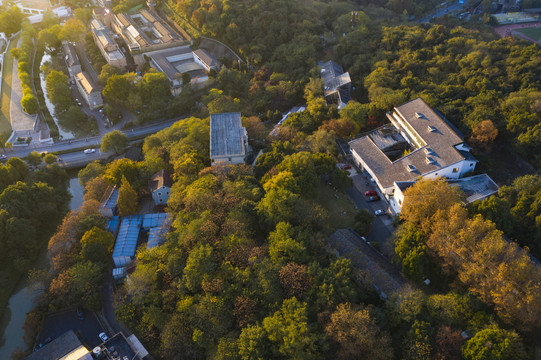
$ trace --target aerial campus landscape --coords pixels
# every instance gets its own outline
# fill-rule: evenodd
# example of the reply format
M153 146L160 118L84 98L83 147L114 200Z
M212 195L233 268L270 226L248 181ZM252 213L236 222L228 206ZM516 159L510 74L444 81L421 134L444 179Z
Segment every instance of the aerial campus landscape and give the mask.
M527 360L541 357L541 0L385 0L0 0L0 253L0 360L181 359L246 360L286 359Z

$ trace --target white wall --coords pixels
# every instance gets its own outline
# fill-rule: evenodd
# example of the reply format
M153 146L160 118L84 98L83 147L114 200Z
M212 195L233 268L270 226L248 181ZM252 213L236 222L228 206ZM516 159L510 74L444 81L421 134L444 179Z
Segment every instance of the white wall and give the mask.
M170 188L165 186L162 186L162 187L153 191L152 194L153 199L156 205L165 205L167 202L170 192Z

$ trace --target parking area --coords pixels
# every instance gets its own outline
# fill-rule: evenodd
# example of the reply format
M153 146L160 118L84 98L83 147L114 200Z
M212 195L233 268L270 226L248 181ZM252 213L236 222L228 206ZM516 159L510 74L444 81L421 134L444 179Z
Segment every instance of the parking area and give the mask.
M38 344L43 342L47 339L55 339L67 331L72 330L80 337L82 343L88 348L92 349L102 343L102 341L98 336L101 332L105 332L97 317L94 313L87 310L84 311L84 319L80 320L75 309L66 311L48 316L44 322L43 330L38 337Z

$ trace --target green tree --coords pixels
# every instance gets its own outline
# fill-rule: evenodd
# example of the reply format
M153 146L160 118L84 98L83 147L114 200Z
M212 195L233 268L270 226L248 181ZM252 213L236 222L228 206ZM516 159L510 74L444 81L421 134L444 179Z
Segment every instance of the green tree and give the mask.
M136 213L138 209L138 197L137 193L126 179L127 178L123 177L121 183L119 190L117 206L118 206L119 215L122 216L130 215Z
M43 160L46 164L51 165L56 163L58 159L56 155L49 153L43 157Z
M128 145L128 139L126 135L118 130L113 131L103 136L100 150L105 153L111 151L115 153L115 154L119 154L123 153L126 149Z
M83 37L86 31L86 27L82 21L76 18L72 18L67 20L61 30L59 36L61 40L66 40L74 42L79 42Z
M0 32L4 32L8 36L15 33L21 29L21 25L25 16L19 7L14 5L8 9L0 12Z
M494 326L480 331L463 346L462 350L462 354L466 360L522 360L528 358L521 340L517 332L500 329Z
M393 355L390 336L378 326L368 310L353 310L350 304L340 304L332 314L329 322L325 328L325 331L329 337L339 344L339 348L337 355L337 359L355 359L362 358L378 360L389 360L393 358Z
M96 227L93 228L85 232L81 239L81 255L87 260L98 263L107 263L110 261L110 257L114 244L114 236L109 232Z
M55 70L49 72L46 78L46 87L47 91L50 101L54 104L56 114L61 113L67 110L73 103L70 89L68 85L68 80L67 76L63 73Z
M265 331L261 325L256 324L254 325L249 325L243 328L239 336L238 342L239 354L242 360L258 360L271 358L271 351L272 345L268 339Z
M209 245L201 245L191 250L186 263L182 280L188 291L195 292L199 290L204 276L214 271L216 265L213 259L213 248Z
M41 154L36 151L33 151L29 153L26 158L29 164L33 166L37 166L42 163L42 158Z
M359 234L365 236L370 232L370 228L372 223L375 218L375 217L371 212L366 209L361 209L358 214L357 213L355 217L354 230Z
M102 68L100 73L98 77L99 81L103 84L107 84L109 78L114 75L120 75L122 74L121 70L116 67L113 66L108 64L105 64Z
M300 302L295 298L285 299L279 311L276 311L272 317L266 317L263 321L263 327L268 335L269 340L277 345L277 353L281 356L294 359L312 359L318 357L319 353L317 346L317 336L310 329L306 312L306 304Z
M78 176L79 182L81 186L85 187L88 182L89 181L102 175L105 173L105 167L97 160L91 162L85 167L78 172Z

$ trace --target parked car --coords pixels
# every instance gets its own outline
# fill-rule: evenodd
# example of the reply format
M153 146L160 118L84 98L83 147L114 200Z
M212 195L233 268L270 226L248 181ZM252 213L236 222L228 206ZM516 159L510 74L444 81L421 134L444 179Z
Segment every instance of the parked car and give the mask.
M82 106L82 104L80 100L78 99L76 99L76 102L78 106Z
M352 166L349 164L339 164L339 168L343 170L346 170L351 169Z
M107 342L105 341L109 340L108 336L103 332L98 335L100 339L104 342Z
M81 307L77 307L76 311L77 313L77 318L80 320L84 320L85 316L84 311Z
M0 157L1 160L3 160L7 159L7 156L4 154L3 153Z
M379 209L377 210L373 213L377 216L385 215L387 213L383 210Z
M377 196L369 196L367 200L367 202L372 202L380 200L380 197L376 195Z
M378 193L375 191L367 191L363 194L366 196L378 196Z
M87 154L95 153L96 150L92 148L84 150L84 153Z

